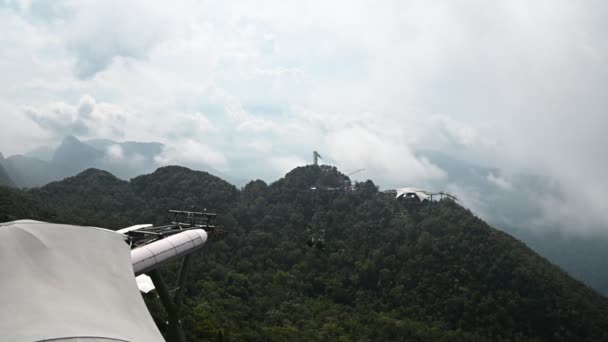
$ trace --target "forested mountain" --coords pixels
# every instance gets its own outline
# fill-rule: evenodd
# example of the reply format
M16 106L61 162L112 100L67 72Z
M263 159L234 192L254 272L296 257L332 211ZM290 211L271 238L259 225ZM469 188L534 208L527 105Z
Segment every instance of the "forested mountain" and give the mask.
M46 221L56 221L57 219L56 208L51 208L39 199L34 197L30 194L21 190L16 189L3 186L0 186L0 222L4 222L27 218Z
M61 176L56 168L52 167L52 163L35 158L28 157L21 155L11 155L2 161L3 166L17 187L29 187L42 185L55 180L61 179Z
M0 166L4 167L15 186L25 188L39 187L58 180L73 176L90 168L106 170L121 179L127 180L141 175L150 173L166 162L165 147L162 143L130 141L119 142L105 139L80 140L73 136L65 136L57 147L41 146L24 154L11 155L5 159L0 157ZM235 184L247 184L242 178L230 175L221 176ZM195 162L195 167L211 171L215 174L222 175L204 162Z
M429 150L418 150L417 155L422 158L426 158L446 172L447 178L430 185L433 189L445 189L456 193L463 202L472 207L475 213L495 227L523 241L535 251L602 293L608 295L608 251L608 234L603 226L597 224L593 227L582 227L571 224L547 219L553 215L539 198L548 197L565 198L569 196L541 175L515 173L504 176L499 169L486 167L441 152ZM581 212L580 216L584 217L587 213Z
M504 179L500 169L482 166L458 156L431 150L416 150L417 157L426 159L446 172L446 177L424 185L431 189L440 189L456 193L464 204L493 226L522 240L540 254L605 295L608 294L608 273L604 272L608 258L608 251L604 247L608 242L608 236L602 227L596 227L587 235L575 234L577 227L550 223L544 225L546 210L539 198L541 194L553 194L558 198L563 195L541 176L528 174L510 174ZM0 185L32 188L75 175L89 168L103 169L124 180L151 172L159 166L165 149L163 144L156 142L118 142L106 139L79 140L72 136L66 136L57 147L42 146L23 155L12 155L5 159L0 158ZM232 173L225 175L207 167L203 168L238 186L245 185L249 176L245 172L256 172L250 169L255 160L246 160L232 165ZM532 223L536 228L533 233L529 228ZM390 184L390 186L404 186L408 184ZM5 177L2 173L2 167L7 172Z
M276 182L253 181L240 190L213 175L180 167L165 167L126 183L106 172L92 169L70 178L28 191L0 188L0 220L29 218L115 228L141 223L165 223L167 209L207 208L217 210L227 233L225 239L211 239L201 253L196 254L186 291L184 326L190 340L288 340L386 341L413 340L437 341L560 340L608 340L608 300L536 254L521 242L491 227L451 200L419 205L403 203L381 193L372 181L354 184L352 191L344 191L351 181L333 167L306 166L295 169ZM306 241L311 237L324 237L325 249L307 247ZM164 314L152 296L147 300L154 315L162 322ZM166 272L170 278L175 270L170 264Z

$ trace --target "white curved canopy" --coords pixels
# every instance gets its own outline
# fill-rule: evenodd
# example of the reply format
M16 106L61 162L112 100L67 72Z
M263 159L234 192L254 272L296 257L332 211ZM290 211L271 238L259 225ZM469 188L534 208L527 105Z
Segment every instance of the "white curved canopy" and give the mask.
M418 197L419 200L422 201L429 199L429 195L427 191L422 190L412 187L406 187L404 188L396 189L397 192L396 199L405 195L412 194Z
M106 229L58 224L27 220L0 223L0 331L2 341L13 342L27 342L48 340L59 341L104 341L159 342L164 341L138 291L131 262L130 248L124 241L124 235Z

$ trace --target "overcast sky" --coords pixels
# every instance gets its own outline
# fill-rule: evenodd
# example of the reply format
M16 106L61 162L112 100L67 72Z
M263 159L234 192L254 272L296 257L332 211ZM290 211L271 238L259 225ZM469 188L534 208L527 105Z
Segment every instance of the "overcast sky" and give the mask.
M67 1L0 0L0 117L2 121L0 152L10 155L55 142L68 133L81 138L106 138L118 140L160 141L168 146L161 161L187 165L208 164L223 172L246 174L271 180L298 165L310 163L312 151L317 149L326 160L346 170L367 168L359 177L372 179L385 186L424 184L446 176L445 171L413 153L417 149L434 149L502 169L504 174L526 171L544 175L568 194L569 213L560 211L559 215L577 216L582 209L595 225L608 226L607 134L608 109L608 4L604 1L272 1ZM511 192L509 180L493 174L487 179Z

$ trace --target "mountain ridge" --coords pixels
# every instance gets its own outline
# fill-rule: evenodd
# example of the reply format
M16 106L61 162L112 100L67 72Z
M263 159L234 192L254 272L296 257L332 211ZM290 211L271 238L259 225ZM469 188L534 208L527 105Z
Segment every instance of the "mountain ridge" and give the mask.
M503 175L499 169L477 165L474 161L462 160L455 156L432 150L417 149L415 153L417 157L427 159L433 164L446 171L447 177L428 186L456 193L464 203L493 225L525 241L540 253L605 294L608 294L608 275L604 271L608 254L602 246L608 242L608 236L600 234L601 227L596 227L596 232L584 238L574 233L562 238L563 233L575 228L551 224L538 227L534 234L525 229L532 223L537 225L545 219L546 209L536 199L541 195L562 196L556 188L542 177L529 174ZM72 176L90 167L107 170L125 181L157 170L159 157L166 152L163 144L156 142L144 142L130 141L118 142L107 139L93 139L80 141L71 135L63 139L66 144L76 146L75 150L86 151L81 158L64 152L64 162L52 162L54 151L51 147L41 147L22 155L13 155L2 163L10 182L5 179L1 183L22 187L37 187ZM240 187L248 183L236 175L227 175L210 168L204 169ZM568 251L570 245L586 253L561 253L564 248Z
M44 213L50 220L116 228L138 223L164 223L166 209L216 207L220 214L220 221L229 232L225 240L210 241L204 252L197 256L192 269L193 278L187 289L184 325L191 340L216 338L219 332L234 340L284 339L325 340L399 340L407 336L424 340L571 340L575 339L598 340L608 338L608 300L528 248L524 243L491 227L455 202L446 200L432 204L413 206L382 195L372 181L353 184L353 191L329 190L342 185L347 177L334 168L310 166L297 168L272 184L253 180L241 190L210 174L171 165L127 182L103 171L90 169L74 177L36 189L12 192L8 196L21 196L52 205L55 213ZM304 241L310 236L325 237L326 250L308 249ZM154 300L148 300L154 315L162 317L162 312L154 309ZM327 190L311 190L312 185L325 185Z
M120 142L100 139L87 141L81 141L74 136L66 136L55 149L43 146L24 154L11 155L2 162L8 174L17 186L30 188L43 186L51 182L73 176L89 168L106 169L124 179L128 179L154 171L158 166L154 158L162 151L164 145L154 142L136 142L132 141Z

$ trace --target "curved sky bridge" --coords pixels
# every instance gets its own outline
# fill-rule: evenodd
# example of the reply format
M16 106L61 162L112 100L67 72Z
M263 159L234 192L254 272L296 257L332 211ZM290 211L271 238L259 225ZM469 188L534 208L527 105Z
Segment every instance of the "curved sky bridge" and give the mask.
M395 194L395 198L400 199L408 200L417 202L432 201L436 201L440 200L444 198L448 198L454 200L458 200L457 197L449 193L441 191L439 192L432 192L420 189L413 187L407 187L385 191Z

